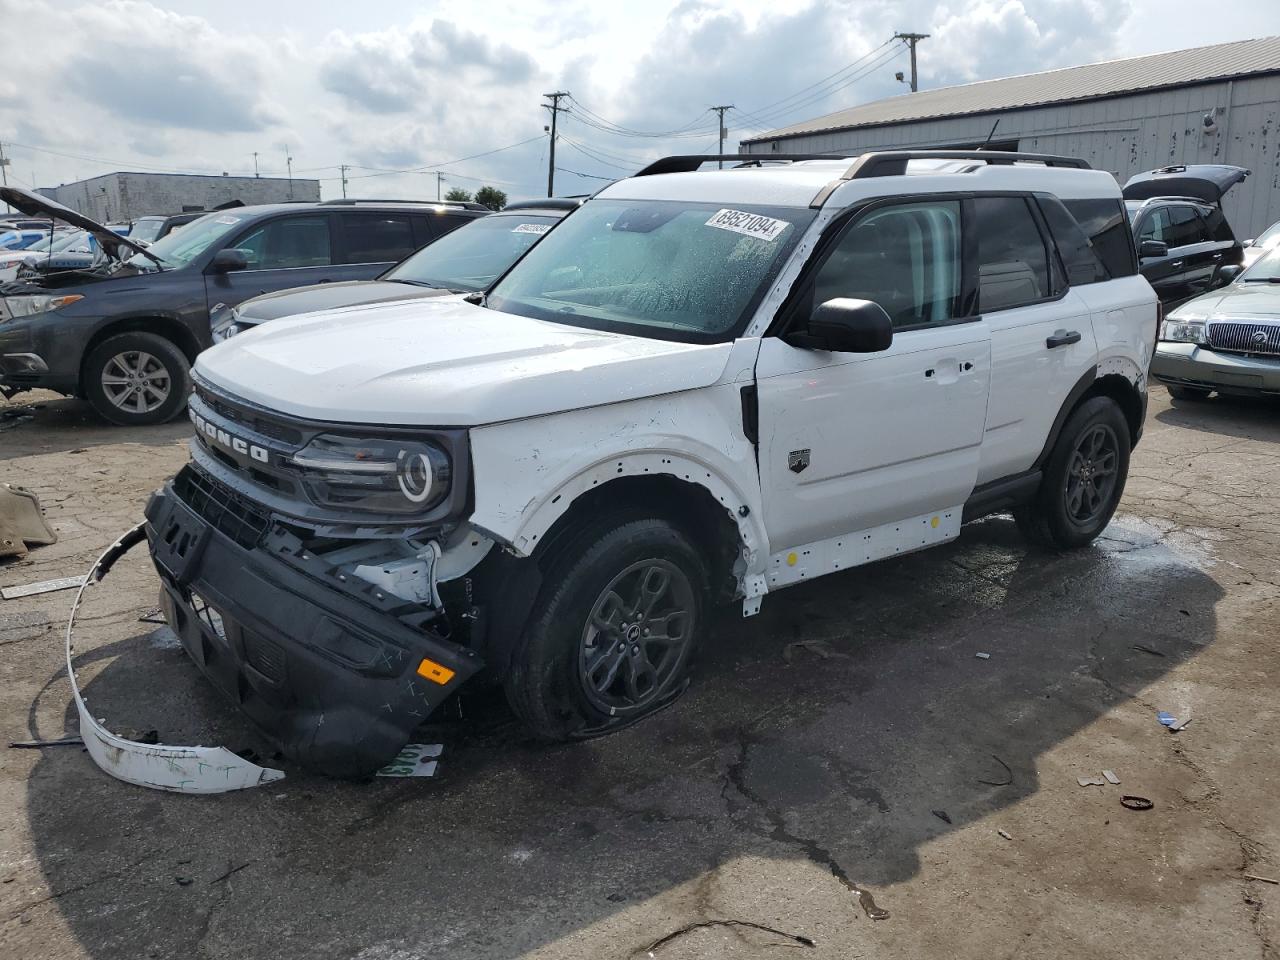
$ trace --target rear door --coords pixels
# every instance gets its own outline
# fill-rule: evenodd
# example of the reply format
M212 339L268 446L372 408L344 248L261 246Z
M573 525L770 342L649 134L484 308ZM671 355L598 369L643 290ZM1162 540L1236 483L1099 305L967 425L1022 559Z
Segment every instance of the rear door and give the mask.
M211 308L215 305L235 306L246 299L277 290L326 282L336 278L333 226L329 213L283 215L255 223L226 246L239 249L247 256L248 268L240 271L206 273L206 291Z
M1169 206L1161 205L1142 210L1135 225L1135 241L1140 250L1143 241L1152 240L1164 243L1168 248L1168 253L1160 257L1145 257L1140 259L1140 272L1149 282L1163 303L1175 302L1186 297L1185 263L1174 250L1174 233Z
M1170 252L1174 259L1172 267L1182 272L1181 294L1184 298L1194 296L1211 288L1216 274L1217 266L1223 255L1223 245L1214 241L1199 208L1190 204L1176 204L1169 207L1173 240L1170 244Z
M356 280L373 279L414 252L422 244L414 228L414 218L410 213L362 211L344 211L334 215L339 228L337 241L339 249L338 263L333 272L335 280Z
M1043 448L1058 413L1076 383L1095 365L1097 353L1089 306L1069 288L1055 245L1044 229L1051 224L1038 201L1026 196L977 196L973 202L978 247L979 309L991 335L991 385L977 479L979 485L1015 475L1031 468ZM1076 241L1092 259L1088 241L1062 206L1049 208L1046 197L1046 210L1074 230ZM1097 277L1089 267L1089 282Z

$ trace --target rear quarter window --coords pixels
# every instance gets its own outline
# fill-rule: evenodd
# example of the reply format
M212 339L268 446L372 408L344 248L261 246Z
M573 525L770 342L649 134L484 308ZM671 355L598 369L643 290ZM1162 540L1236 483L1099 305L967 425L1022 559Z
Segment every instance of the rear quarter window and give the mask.
M1138 272L1131 228L1122 200L1117 199L1076 199L1061 201L1093 246L1093 250L1104 267L1110 279L1134 275Z

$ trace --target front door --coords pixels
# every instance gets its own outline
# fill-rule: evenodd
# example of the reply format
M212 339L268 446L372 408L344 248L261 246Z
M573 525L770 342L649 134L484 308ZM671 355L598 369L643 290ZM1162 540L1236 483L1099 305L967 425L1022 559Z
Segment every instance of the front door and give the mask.
M802 292L798 316L807 316L813 305L841 296L876 301L888 312L895 328L890 348L870 355L796 348L775 335L763 340L757 364L761 483L772 562L785 564L776 583L786 582L787 565L805 567L803 545L832 541L816 574L956 535L961 507L976 483L989 384L990 338L985 321L967 315L976 299L965 277L959 199L883 202L863 211L848 224ZM839 538L865 530L866 550ZM913 517L912 530L895 529L895 522Z
M282 216L254 226L227 246L243 250L248 262L247 270L206 274L206 289L209 305L235 306L245 300L268 292L332 281L338 278L334 255L329 216L324 214Z

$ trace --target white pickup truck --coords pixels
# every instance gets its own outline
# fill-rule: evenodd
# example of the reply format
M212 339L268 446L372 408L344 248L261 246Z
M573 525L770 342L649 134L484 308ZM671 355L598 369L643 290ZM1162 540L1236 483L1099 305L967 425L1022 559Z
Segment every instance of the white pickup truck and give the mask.
M205 351L195 368L193 460L149 502L146 527L169 622L203 672L298 763L335 776L366 776L395 755L421 721L481 669L502 682L515 712L542 737L567 739L609 732L662 708L683 690L713 602L736 598L746 616L787 585L956 539L965 520L1007 510L1034 541L1063 548L1086 546L1107 526L1124 488L1130 452L1141 434L1157 316L1157 297L1140 274L1116 181L1077 159L955 150L749 162L721 171L699 171L706 158L670 158L604 189L565 219L483 294L353 308L276 322Z

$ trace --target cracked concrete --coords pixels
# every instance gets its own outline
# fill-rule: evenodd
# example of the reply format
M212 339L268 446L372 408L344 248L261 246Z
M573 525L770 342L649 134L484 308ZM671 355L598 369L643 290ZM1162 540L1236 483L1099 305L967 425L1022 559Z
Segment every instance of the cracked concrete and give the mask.
M693 688L663 715L608 739L550 749L528 741L496 693L477 688L423 734L447 745L436 779L337 784L298 773L263 790L205 798L156 794L106 778L76 746L0 752L0 802L14 813L0 824L0 956L107 960L169 957L392 960L493 958L766 957L1211 957L1215 960L1276 960L1279 888L1244 876L1280 877L1277 608L1280 596L1280 405L1239 401L1173 405L1157 390L1119 516L1094 548L1064 556L1028 551L1004 518L968 526L957 544L798 586L770 598L752 621L724 610L698 663ZM80 573L140 513L148 491L185 461L186 424L126 431L96 425L76 403L44 397L46 407L0 435L0 478L38 491L62 540L0 567L3 585ZM156 582L143 557L131 556L87 602L77 667L94 710L120 732L157 729L165 741L265 748L172 647L157 645L139 616L155 607ZM8 739L50 738L76 729L57 638L70 595L54 594L0 604L0 712ZM1075 778L1114 769L1121 785L1080 789ZM1155 722L1156 709L1195 717L1178 735ZM1126 792L1152 798L1154 810L1133 813L1118 804ZM857 899L864 889L890 917L871 923ZM1002 773L992 755L1009 763L1013 782L991 787Z

